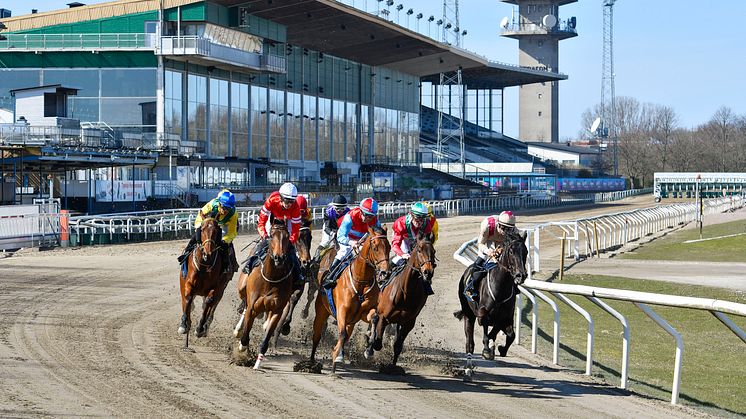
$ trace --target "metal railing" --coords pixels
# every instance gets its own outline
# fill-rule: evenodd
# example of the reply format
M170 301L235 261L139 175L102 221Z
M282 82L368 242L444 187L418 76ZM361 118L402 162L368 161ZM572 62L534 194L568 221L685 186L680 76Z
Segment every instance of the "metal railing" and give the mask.
M157 50L157 54L164 55L199 55L234 65L278 73L284 73L286 70L286 61L285 57L270 54L247 51L217 43L207 38L199 36L161 36Z
M553 363L557 365L560 342L560 313L558 304L541 291L546 291L582 315L588 323L585 375L590 375L593 363L594 323L591 314L563 294L581 295L621 322L623 329L623 344L620 388L627 388L629 360L630 324L624 316L600 299L609 299L631 302L674 338L676 342L676 349L671 404L678 404L683 352L683 340L680 334L646 304L652 304L709 311L746 344L746 334L726 314L746 316L746 305L720 300L677 296L595 287L544 282L531 279L531 274L539 269L538 225L525 239L529 252L528 265L529 277L519 289L532 303L532 325L531 352L537 354L538 318L538 300L543 300L550 306L554 314L553 329ZM609 229L604 232L605 237L609 237L609 244L634 240L645 234L667 228L677 224L692 221L696 215L697 207L693 204L676 204L645 210L640 210L606 216L595 217L596 221L608 218L609 222L605 224ZM454 259L469 267L477 257L476 238L463 244L453 255ZM717 199L705 201L705 213L724 212L743 205L742 197L736 200ZM573 226L576 244L574 252L578 256L579 226L591 219L583 219L572 221L543 224L560 226L567 232ZM520 342L520 329L522 314L521 293L517 296L515 324L516 341ZM621 216L633 222L625 222L623 231L619 218ZM613 229L614 221L618 229Z
M109 50L113 51L132 50L153 50L152 34L138 33L107 33L89 34L78 33L74 34L4 34L5 39L0 41L0 50L11 51L38 51L42 50L53 51L102 51Z

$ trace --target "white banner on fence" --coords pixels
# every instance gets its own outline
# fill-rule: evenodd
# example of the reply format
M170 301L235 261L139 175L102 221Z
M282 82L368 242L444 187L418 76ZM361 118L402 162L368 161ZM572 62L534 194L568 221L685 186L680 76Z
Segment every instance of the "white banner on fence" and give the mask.
M119 202L144 201L147 197L152 195L151 185L151 181L118 181L98 180L96 183L96 200L99 202Z

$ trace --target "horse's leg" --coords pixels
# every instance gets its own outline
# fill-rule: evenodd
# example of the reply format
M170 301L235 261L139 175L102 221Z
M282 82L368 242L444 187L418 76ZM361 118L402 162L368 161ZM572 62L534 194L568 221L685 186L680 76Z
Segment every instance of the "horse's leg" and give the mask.
M216 309L222 298L224 294L225 289L227 286L227 281L221 286L219 285L214 291L213 300L207 312L207 316L205 324L203 330L203 336L207 336L210 327L213 320Z
M215 290L211 290L209 294L203 298L203 303L202 307L203 311L202 315L195 329L195 333L197 337L202 337L206 336L206 326L209 315L210 310L213 305L214 301L214 296Z
M269 325L265 331L260 344L256 361L253 369L259 369L262 361L264 360L266 351L267 351L271 338L274 334L274 332L282 317L282 312L269 312L268 317Z
M279 333L286 336L290 333L290 327L292 320L292 316L295 308L302 295L304 288L293 290L290 299L288 303L283 311L280 323Z
M188 349L189 345L188 346L189 336L189 330L191 326L191 315L192 305L194 297L193 295L189 295L187 301L184 314L183 313L181 325L179 328L179 333L185 334L185 344L184 349Z
M464 329L466 341L465 346L465 351L467 355L472 355L474 350L474 329L475 319L471 313L465 313L464 324Z
M488 322L485 318L482 325L483 329L483 342L484 348L482 352L482 357L487 360L494 360L495 353L494 348L494 342L498 329L498 328L493 326L491 330L490 329L489 320Z
M318 289L316 281L312 280L308 282L307 299L306 303L301 313L301 319L307 319L309 312L309 308L311 304L314 299L314 296Z
M404 323L400 324L396 335L396 339L393 346L394 350L393 360L392 365L396 365L403 348L403 344L408 334L414 327L416 323L416 319L412 319L414 320Z
M373 348L379 352L383 346L382 342L385 328L390 324L388 318L384 315L380 315L380 320L376 326L375 333L375 339L373 342Z
M515 339L515 332L512 324L504 328L504 330L506 337L505 345L498 345L498 351L501 357L505 357L509 348Z
M346 323L346 315L345 311L347 307L338 306L337 314L338 330L338 339L337 343L333 349L332 354L333 363L332 364L332 373L335 373L337 363L344 363L344 347L347 340L348 339Z
M326 325L327 320L330 314L325 308L323 304L323 299L325 296L320 293L317 296L315 306L315 316L313 326L312 349L310 357L311 362L315 362L315 356L317 348L321 338L322 333Z
M375 341L380 338L377 334L377 327L379 323L385 321L379 315L376 310L373 314L370 319L370 326L369 335L367 341L367 346L364 355L366 359L370 359L373 355Z
M250 333L253 326L253 323L258 314L255 309L255 297L252 297L252 301L248 302L246 310L244 312L244 325L243 330L239 344L238 351L244 351L248 346Z

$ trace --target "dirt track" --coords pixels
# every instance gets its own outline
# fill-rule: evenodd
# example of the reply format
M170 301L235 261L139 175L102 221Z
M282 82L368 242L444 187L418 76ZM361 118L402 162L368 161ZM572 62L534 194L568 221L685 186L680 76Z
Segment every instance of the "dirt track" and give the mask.
M359 361L344 368L338 375L293 373L293 363L310 351L309 334L310 322L297 315L289 339L281 339L260 372L230 363L235 342L230 332L236 318L235 279L229 286L207 338L189 340L196 353L182 352L183 336L176 333L180 313L176 257L185 242L163 242L18 254L0 262L0 417L76 416L239 417L255 416L440 417L502 415L510 417L640 417L691 416L696 412L629 395L576 374L556 370L518 345L512 347L507 357L494 362L479 362L474 382L468 384L441 371L450 363L460 363L464 339L461 325L450 314L458 306L454 285L464 268L451 257L457 246L475 235L480 217L463 217L441 220L441 238L436 247L440 261L434 281L435 296L430 299L407 343L402 358L407 376L380 375L372 365ZM648 196L598 208L530 215L518 212L520 223L539 223L653 204ZM329 344L320 348L320 357L329 366ZM239 249L255 237L243 235L236 240ZM391 351L376 354L378 361L387 361ZM328 343L337 331L329 328L324 341Z

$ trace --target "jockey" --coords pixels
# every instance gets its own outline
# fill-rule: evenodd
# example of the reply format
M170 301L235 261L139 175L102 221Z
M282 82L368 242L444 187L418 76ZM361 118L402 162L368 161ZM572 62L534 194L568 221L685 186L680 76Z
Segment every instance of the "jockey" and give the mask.
M391 243L392 251L397 255L391 260L395 264L403 264L410 256L410 250L414 247L416 238L420 232L424 235L431 233L432 227L429 220L429 216L426 205L421 202L417 202L412 205L409 213L398 218L393 225L393 237Z
M325 289L332 289L336 284L336 270L342 262L350 253L359 240L367 233L369 228L382 226L377 216L378 208L378 204L374 198L366 198L361 201L359 206L349 211L341 220L337 234L337 241L339 249L333 262L329 269L325 274L323 278L322 285Z
M253 267L254 259L259 257L265 253L269 244L268 237L267 224L271 217L288 222L290 226L289 230L290 234L289 240L293 246L298 238L301 221L301 214L300 207L297 200L298 194L296 186L291 183L284 183L279 189L271 194L266 200L261 210L258 218L257 229L259 235L262 239L256 247L252 256L252 260L248 264L249 267ZM300 264L297 255L295 251L290 251L288 255L296 270L300 273Z
M313 220L312 215L308 208L308 203L306 198L302 195L297 195L296 201L300 209L301 224L307 224L311 229Z
M434 214L431 204L425 202L428 212L428 224L431 225L431 229L433 234L433 244L437 243L439 237L438 232L439 229L438 222Z
M350 211L347 205L347 199L342 195L340 194L335 196L331 203L325 208L323 216L323 226L322 237L314 257L316 263L320 262L321 256L321 252L329 248L336 237L339 226L339 220L343 217Z
M224 231L222 238L221 248L223 257L223 265L224 273L231 272L236 272L238 268L235 252L232 242L235 238L237 234L237 227L238 219L235 207L235 196L229 190L225 189L220 191L217 197L205 204L199 212L194 224L195 232L184 250L182 255L178 257L179 264L183 262L191 251L201 240L201 224L205 218L215 218L219 225Z
M506 233L515 228L516 218L512 211L504 211L498 215L493 215L486 218L481 222L480 229L480 233L477 240L478 250L478 256L473 265L472 270L472 274L465 287L464 294L470 301L475 302L478 298L477 291L479 283L486 273L483 267L486 260L492 258L497 258L502 251L502 244L504 241Z

